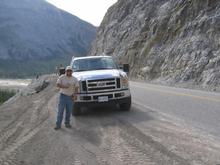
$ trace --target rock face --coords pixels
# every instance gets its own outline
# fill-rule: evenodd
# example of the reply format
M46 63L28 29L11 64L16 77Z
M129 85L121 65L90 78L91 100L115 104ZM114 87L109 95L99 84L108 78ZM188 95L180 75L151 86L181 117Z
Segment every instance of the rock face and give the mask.
M73 55L77 56L81 56L86 55L91 46L91 41L95 38L96 32L96 28L90 24L72 15L57 8L43 0L1 0L0 3L0 61L19 61L36 60L49 61L55 58L60 59L69 57ZM5 68L0 67L1 70Z
M128 62L131 67L131 76L162 83L176 84L189 83L194 85L209 86L216 86L220 85L220 0L156 0L118 0L118 2L109 9L98 31L97 37L94 43L90 54L93 55L104 53L114 56L119 61L124 63Z

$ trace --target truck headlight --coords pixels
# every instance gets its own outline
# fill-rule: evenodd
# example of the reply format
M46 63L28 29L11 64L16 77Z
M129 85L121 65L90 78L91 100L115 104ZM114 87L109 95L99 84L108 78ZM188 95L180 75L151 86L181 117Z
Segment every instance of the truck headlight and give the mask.
M125 77L121 78L121 80L122 88L125 89L129 87L129 85L128 78L126 77Z

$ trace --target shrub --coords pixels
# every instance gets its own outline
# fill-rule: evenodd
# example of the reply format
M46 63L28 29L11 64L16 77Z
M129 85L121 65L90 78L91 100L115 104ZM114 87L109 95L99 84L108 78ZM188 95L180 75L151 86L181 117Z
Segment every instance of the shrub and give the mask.
M17 93L13 90L4 89L0 89L0 104L2 104L3 103L16 94Z

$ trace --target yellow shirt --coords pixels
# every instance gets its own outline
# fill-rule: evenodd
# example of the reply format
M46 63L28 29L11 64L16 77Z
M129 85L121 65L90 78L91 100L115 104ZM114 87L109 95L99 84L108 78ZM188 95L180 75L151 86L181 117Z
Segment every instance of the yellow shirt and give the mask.
M65 89L64 88L60 88L60 93L64 94L65 95L70 96L74 94L75 92L75 88L79 86L78 83L77 79L71 76L72 77L69 77L64 74L65 75L61 75L59 78L58 77L57 84L65 85L65 86L69 84L69 88Z

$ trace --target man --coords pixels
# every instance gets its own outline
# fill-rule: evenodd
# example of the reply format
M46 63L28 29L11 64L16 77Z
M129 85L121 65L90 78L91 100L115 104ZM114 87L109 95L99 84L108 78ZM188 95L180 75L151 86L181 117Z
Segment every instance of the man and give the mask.
M58 78L57 83L57 87L61 88L60 89L59 99L58 108L58 112L57 116L56 127L53 129L57 130L61 128L63 117L64 109L66 109L65 118L65 124L66 128L71 128L70 121L71 113L73 109L73 96L78 87L78 85L77 81L72 75L73 70L72 70L71 66L67 66L65 70L65 74L62 75Z

